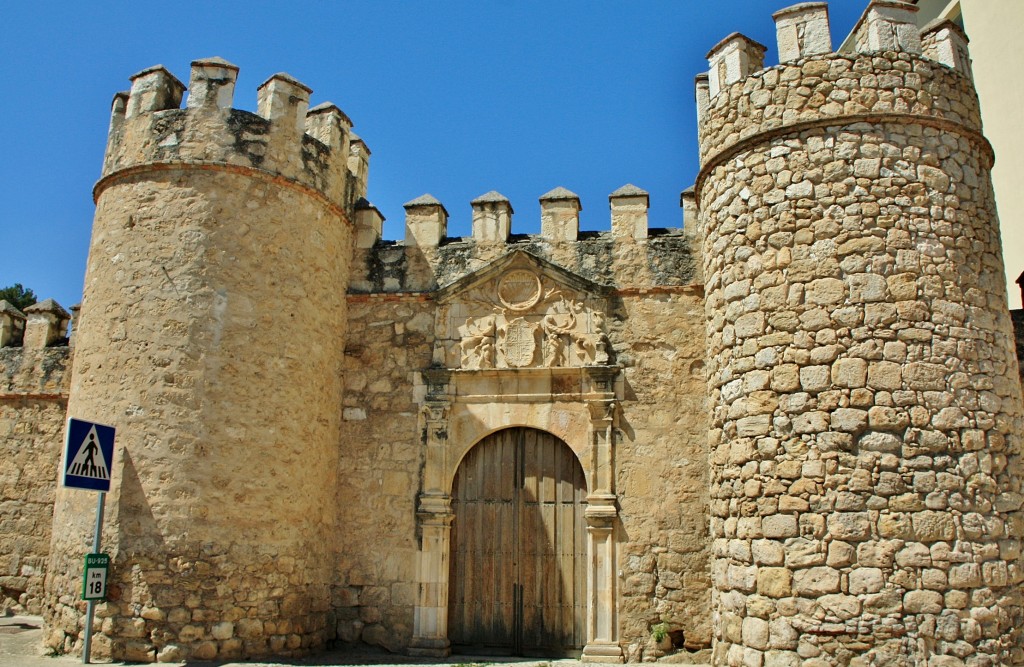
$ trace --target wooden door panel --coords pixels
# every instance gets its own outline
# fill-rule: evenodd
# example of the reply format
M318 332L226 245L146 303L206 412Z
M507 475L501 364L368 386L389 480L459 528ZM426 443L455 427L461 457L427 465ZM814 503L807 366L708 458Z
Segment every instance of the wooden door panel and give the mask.
M532 429L506 429L483 440L466 455L454 480L452 505L455 515L452 534L449 617L450 639L460 650L531 655L576 655L585 642L586 559L584 511L586 491L582 470L570 448L552 435Z

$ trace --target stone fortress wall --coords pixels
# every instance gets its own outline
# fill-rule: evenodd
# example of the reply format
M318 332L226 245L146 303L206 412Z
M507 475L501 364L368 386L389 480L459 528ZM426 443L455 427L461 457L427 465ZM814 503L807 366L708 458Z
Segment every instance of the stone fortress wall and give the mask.
M912 5L874 1L855 28L855 53L831 53L825 4L808 3L777 13L782 64L762 70L764 47L736 34L710 52L710 75L702 87L701 170L696 187L704 239L708 324L709 393L712 401L711 492L716 663L739 664L832 664L860 656L874 664L1022 664L1021 641L1021 398L1011 321L1006 311L998 228L989 173L994 157L981 129L962 31L948 22L917 32Z
M50 299L21 311L0 300L0 457L4 462L0 475L0 612L12 609L39 615L42 608L44 578L49 554L57 471L70 382L71 350L67 336L70 314Z
M654 659L651 626L665 621L676 646L724 665L871 664L1019 664L1020 655L1020 388L988 171L993 155L980 130L964 35L951 23L913 29L912 5L874 0L857 26L854 53L833 53L825 3L806 3L775 13L782 65L762 69L764 46L736 34L709 53L710 72L697 78L702 168L695 188L682 193L682 228L649 228L646 192L628 184L610 195L610 231L579 231L580 198L560 187L540 197L541 234L513 234L511 202L493 190L471 201L472 237L448 238L446 207L428 194L407 203L403 241L381 240L382 216L365 197L369 151L333 104L306 109L311 91L287 75L272 76L260 89L258 115L230 109L237 67L217 58L193 62L187 106L178 109L185 87L161 66L142 71L115 100L82 309L69 347L61 345L68 315L0 312L0 428L13 434L1 445L21 462L0 504L0 579L6 607L45 611L51 648L69 652L80 648L79 562L91 530L93 495L54 490L64 412L118 425L118 449L105 540L113 559L111 600L99 606L95 654L145 661L303 654L336 640L444 654L451 477L465 451L496 428L519 425L547 429L572 447L588 475L592 616L584 659ZM535 299L507 304L501 282L511 274L538 281ZM511 330L536 336L527 350L510 347Z

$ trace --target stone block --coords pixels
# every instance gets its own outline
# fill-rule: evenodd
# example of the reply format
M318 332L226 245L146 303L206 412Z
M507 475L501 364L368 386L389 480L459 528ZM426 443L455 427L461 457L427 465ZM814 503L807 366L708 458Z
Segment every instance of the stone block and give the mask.
M799 534L798 530L797 519L795 515L779 514L762 518L762 529L763 533L766 538L783 538L794 537Z
M912 515L911 519L914 533L918 540L925 542L954 539L956 535L956 528L952 515L947 512L942 512L927 510Z
M806 288L805 295L808 302L813 304L822 305L834 305L843 301L846 297L846 284L841 280L833 278L821 278L810 282Z
M905 610L910 613L916 613L935 614L940 613L943 609L943 597L941 593L935 591L919 590L909 591L904 595L903 604Z
M841 594L822 595L817 601L828 615L843 621L849 620L858 616L861 611L861 602L856 596Z
M767 649L769 645L769 627L768 622L759 618L747 617L742 620L742 641L748 646L762 650Z
M788 569L780 567L770 567L768 568L759 568L757 575L757 593L768 597L777 598L789 597L792 593L792 574Z
M868 365L864 359L854 358L845 358L837 360L832 366L831 375L833 384L837 386L848 388L858 388L864 386L866 380Z
M866 512L835 512L828 517L828 532L836 539L855 542L867 539L871 533L871 522Z
M849 592L854 595L858 595L870 593L876 593L882 590L884 583L884 577L883 572L880 568L874 567L859 567L851 571L849 575Z
M828 567L812 567L807 569L798 570L793 573L793 590L795 594L813 598L826 594L839 592L840 576L839 571Z

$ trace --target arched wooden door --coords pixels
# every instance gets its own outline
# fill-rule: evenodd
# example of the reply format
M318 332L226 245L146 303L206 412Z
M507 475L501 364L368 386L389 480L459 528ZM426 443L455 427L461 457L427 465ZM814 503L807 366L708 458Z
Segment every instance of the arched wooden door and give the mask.
M571 449L561 440L543 431L514 427L495 433L478 443L462 461L453 483L452 506L455 515L451 539L449 611L449 634L455 652L577 657L585 644L587 543L584 515L587 491L582 469Z

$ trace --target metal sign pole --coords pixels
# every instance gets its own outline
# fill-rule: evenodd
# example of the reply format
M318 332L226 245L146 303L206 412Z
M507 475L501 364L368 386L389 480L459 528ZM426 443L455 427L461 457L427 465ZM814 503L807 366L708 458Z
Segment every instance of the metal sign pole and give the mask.
M90 599L87 603L87 608L85 632L82 659L83 664L90 664L90 659L92 628L95 609L95 601ZM98 496L92 553L99 554L101 549L101 534L104 515L106 493L100 492Z

